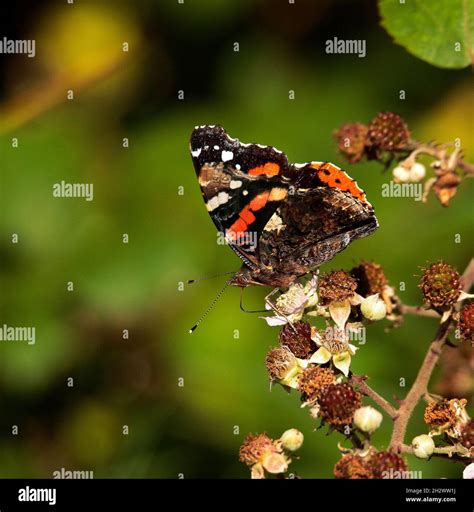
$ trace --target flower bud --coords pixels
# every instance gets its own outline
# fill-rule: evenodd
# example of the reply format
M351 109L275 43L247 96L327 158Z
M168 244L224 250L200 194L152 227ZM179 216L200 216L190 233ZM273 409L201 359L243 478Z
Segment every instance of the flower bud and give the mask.
M422 180L424 178L426 174L426 170L424 165L418 162L415 162L409 171L409 181L414 182L418 182Z
M364 316L368 319L373 321L383 319L386 315L387 311L385 302L379 297L379 294L375 294L368 297L362 301L361 306L361 311Z
M474 463L472 463L467 466L466 467L463 472L463 479L474 479Z
M383 418L381 413L373 407L369 406L363 406L356 410L354 414L354 423L358 428L364 432L371 433L375 431L379 427L381 423Z
M413 452L415 456L421 459L427 459L434 453L435 446L434 442L431 436L427 435L422 435L415 437L412 441Z
M302 446L304 440L304 436L298 429L292 428L284 432L280 438L281 443L283 448L291 452L296 451Z
M398 166L393 169L392 173L394 181L398 183L405 183L409 181L410 181L410 171L404 167L402 166Z

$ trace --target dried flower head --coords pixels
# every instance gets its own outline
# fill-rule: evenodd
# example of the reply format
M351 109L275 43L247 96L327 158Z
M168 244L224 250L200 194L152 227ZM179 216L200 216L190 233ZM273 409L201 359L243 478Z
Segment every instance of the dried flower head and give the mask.
M373 471L370 462L370 456L363 457L357 454L346 454L336 464L334 468L334 475L336 479L373 479Z
M291 387L296 387L297 377L298 373L301 372L301 368L299 367L298 362L294 354L285 348L281 347L276 347L268 352L265 360L265 364L271 380L274 380Z
M422 291L425 303L430 304L435 308L442 308L454 304L458 299L462 289L460 276L456 269L442 261L432 264L427 268L423 269L423 273L419 287Z
M361 406L362 396L359 392L355 391L351 385L347 383L340 383L338 384L332 384L323 391L318 401L320 406L320 413L322 418L328 423L334 426L341 426L351 424L353 419L354 412Z
M271 438L264 433L254 435L249 433L239 450L239 460L250 467L257 463L261 463L264 457L270 453L276 452L277 450Z
M460 319L459 317L458 327L461 338L474 344L474 302L471 302L463 307L460 313Z
M281 448L270 438L264 433L255 435L249 434L241 446L239 452L239 460L252 468L252 478L264 478L264 474L262 468L270 473L275 474L284 473L288 468L289 459L283 454Z
M293 324L286 324L280 332L279 336L280 344L283 346L288 348L296 357L304 359L308 358L316 349L316 344L311 338L311 325L307 322L300 321Z
M357 289L357 281L348 273L342 270L332 271L321 277L319 287L320 298L323 305L333 302L342 302L352 297Z
M340 127L334 134L335 141L337 142L340 153L346 157L350 163L355 163L359 161L364 154L365 148L365 144L368 131L368 127L366 125L359 123L347 123Z
M462 426L461 431L460 439L459 440L462 445L467 448L470 449L474 448L474 420L472 419Z
M410 137L410 133L406 124L400 116L391 112L379 112L369 125L367 137L367 145L382 150L391 151L405 147L409 141Z
M404 459L392 451L379 451L371 459L371 465L373 472L374 478L381 479L394 479L401 478L403 472L407 471L408 467Z
M357 293L365 297L379 293L381 294L388 283L385 275L382 266L374 262L362 261L358 266L352 269L350 273L357 281Z
M440 202L443 206L449 206L449 201L453 198L457 191L457 188L461 181L461 179L457 173L450 171L439 175L436 180L432 187L435 194L438 198Z
M299 375L298 388L301 394L302 401L307 402L312 402L316 401L327 387L335 382L335 374L331 369L318 366L309 366Z
M439 434L444 432L457 434L459 425L463 420L465 416L465 406L467 402L465 399L455 399L445 399L438 401L433 401L428 404L424 413L424 420L426 424L430 426L430 429L433 434Z

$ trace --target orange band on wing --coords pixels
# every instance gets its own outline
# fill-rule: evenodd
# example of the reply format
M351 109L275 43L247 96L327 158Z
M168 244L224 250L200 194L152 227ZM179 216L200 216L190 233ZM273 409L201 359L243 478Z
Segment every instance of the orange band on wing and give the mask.
M254 212L259 210L263 208L266 204L268 200L270 193L269 191L258 194L255 198L254 198L250 201L249 206L250 210L254 211Z
M263 165L250 169L248 172L249 175L260 175L264 174L268 176L273 176L278 175L278 174L280 170L280 166L277 164L272 162L268 162Z
M239 217L247 224L247 226L253 223L256 219L255 215L251 211L249 206L247 206L239 213Z
M235 240L240 233L244 233L248 228L256 219L254 213L263 208L264 208L268 201L271 191L266 191L255 196L250 202L239 214L239 218L231 225L228 231L228 235Z
M234 240L236 239L239 233L243 233L247 230L248 226L244 220L240 218L238 220L234 222L227 232L227 236Z
M318 177L322 182L327 183L330 187L349 192L353 196L365 203L366 201L366 197L364 191L358 187L357 183L353 180L342 170L330 163L327 163L323 165L319 163L309 165L317 171Z

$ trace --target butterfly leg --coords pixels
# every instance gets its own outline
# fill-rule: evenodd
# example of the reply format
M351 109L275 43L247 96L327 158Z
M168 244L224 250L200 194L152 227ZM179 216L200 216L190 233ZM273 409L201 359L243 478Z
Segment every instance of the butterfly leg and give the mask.
M295 333L297 332L295 326L294 328L293 324L287 316L279 310L275 303L271 300L271 297L281 290L278 288L274 288L265 298L265 304L279 316L285 318L287 322L293 329Z

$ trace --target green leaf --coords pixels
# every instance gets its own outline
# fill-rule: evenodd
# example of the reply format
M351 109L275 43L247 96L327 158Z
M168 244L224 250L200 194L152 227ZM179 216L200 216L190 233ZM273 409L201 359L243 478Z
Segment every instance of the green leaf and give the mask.
M409 52L432 65L444 68L464 68L474 62L474 0L403 0L379 0L379 7L383 26L397 43L405 47Z

